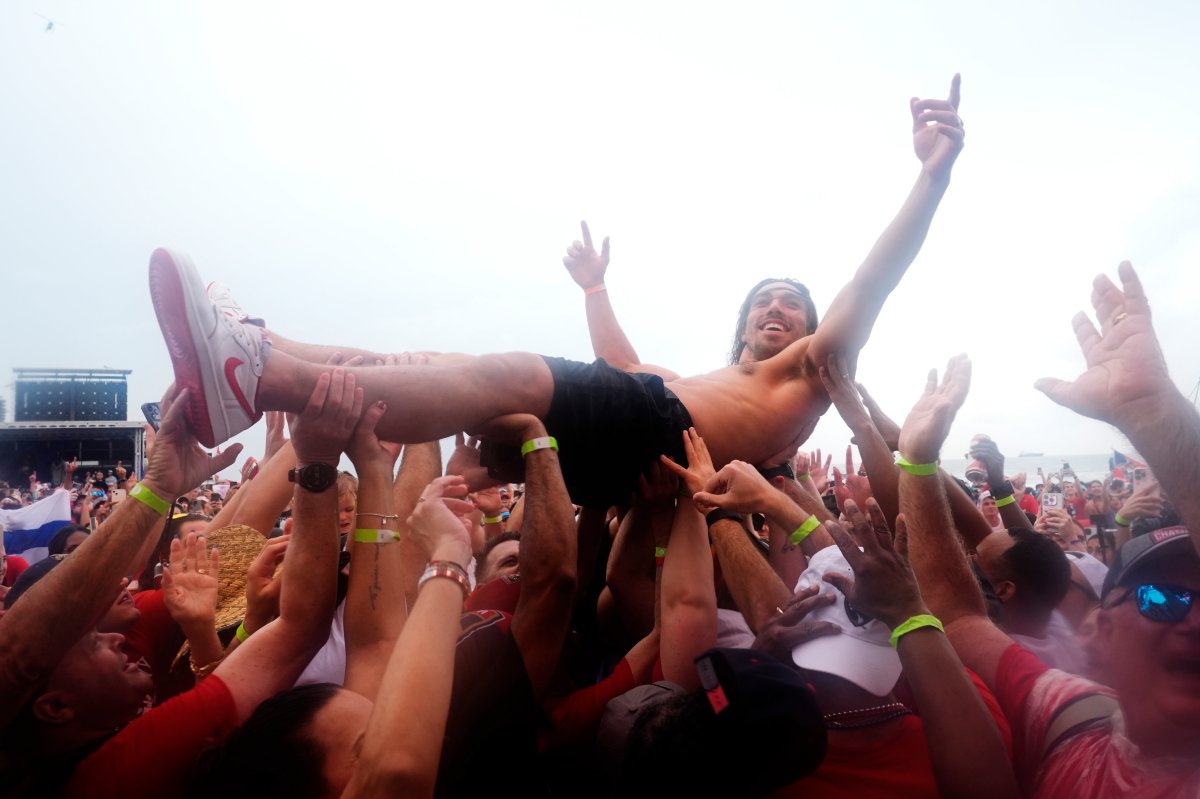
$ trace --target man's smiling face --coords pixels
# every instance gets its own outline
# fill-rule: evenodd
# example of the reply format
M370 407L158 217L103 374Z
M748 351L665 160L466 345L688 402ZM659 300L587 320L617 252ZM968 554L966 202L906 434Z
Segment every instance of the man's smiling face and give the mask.
M761 361L773 356L806 334L807 326L805 297L794 287L781 281L767 284L757 291L752 298L742 339L746 345L742 360Z

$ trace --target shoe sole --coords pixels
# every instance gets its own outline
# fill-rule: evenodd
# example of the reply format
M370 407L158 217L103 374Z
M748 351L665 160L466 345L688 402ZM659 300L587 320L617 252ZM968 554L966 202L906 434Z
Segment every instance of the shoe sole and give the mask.
M217 386L218 376L212 372L212 360L205 346L202 356L192 332L200 329L191 312L184 281L203 287L190 260L183 256L161 248L155 250L151 257L149 272L150 292L155 311L174 369L176 388L189 390L190 401L183 411L197 438L203 446L213 448L226 439L225 431L214 430L209 409L221 407L220 398L210 397L208 388Z

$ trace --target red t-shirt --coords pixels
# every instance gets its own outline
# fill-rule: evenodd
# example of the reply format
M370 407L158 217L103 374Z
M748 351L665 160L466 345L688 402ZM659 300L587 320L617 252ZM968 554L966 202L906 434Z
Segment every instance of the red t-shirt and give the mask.
M141 615L134 628L126 634L125 653L132 660L145 659L150 667L155 686L155 703L159 704L193 687L194 682L186 665L172 673L172 663L186 639L182 630L171 616L165 604L161 589L141 591L133 595L134 602Z
M1093 694L1115 695L1109 688L1068 673L1051 669L1026 649L1014 643L1003 655L997 669L996 697L1013 725L1017 773L1027 797L1137 797L1141 799L1162 799L1200 796L1200 757L1187 763L1176 759L1155 759L1145 755L1125 736L1123 720L1119 710L1108 724L1068 737L1044 759L1041 754L1046 733L1059 709L1082 697Z
M1040 507L1037 499L1033 496L1029 494L1022 494L1018 502L1018 505L1022 511L1038 516L1040 512Z
M774 793L773 797L795 797L799 799L885 799L925 797L940 798L926 741L923 722L918 715L903 716L900 725L891 739L856 745L831 740L824 761L813 774ZM967 671L999 729L1007 747L1011 752L1011 738L1008 724L996 700L977 676Z
M73 773L64 796L92 799L139 799L157 799L181 793L188 772L197 754L209 743L222 739L238 726L239 721L234 700L227 686L219 677L210 676L193 689L153 709L131 722L94 753L82 761Z

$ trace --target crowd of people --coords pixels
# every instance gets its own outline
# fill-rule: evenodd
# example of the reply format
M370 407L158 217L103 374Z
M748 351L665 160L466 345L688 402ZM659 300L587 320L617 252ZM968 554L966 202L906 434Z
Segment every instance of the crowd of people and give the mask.
M75 520L49 554L9 581L0 624L1 786L11 796L466 796L489 790L524 796L1200 796L1200 614L1190 610L1200 585L1200 415L1169 379L1141 284L1129 263L1093 284L1094 317L1073 320L1087 368L1075 381L1045 379L1036 386L1056 403L1116 427L1147 461L1137 473L1084 483L1068 470L1035 477L1007 472L1000 442L976 435L967 475L951 475L939 465L954 418L968 397L972 365L961 355L928 376L920 400L895 422L856 379L857 359L889 294L918 254L964 142L957 76L947 99L911 101L918 179L900 211L820 320L807 288L794 280L761 280L742 303L727 367L693 378L641 361L618 323L604 283L609 241L596 248L586 225L563 261L583 292L595 363L535 355L390 354L292 340L241 310L226 288L204 282L185 256L159 249L150 260L150 292L175 373L143 476L123 475L99 497L81 480ZM831 406L855 436L844 473L802 445ZM210 478L235 464L242 446L207 452L262 419L267 445L237 483L216 491ZM439 439L457 441L444 465Z

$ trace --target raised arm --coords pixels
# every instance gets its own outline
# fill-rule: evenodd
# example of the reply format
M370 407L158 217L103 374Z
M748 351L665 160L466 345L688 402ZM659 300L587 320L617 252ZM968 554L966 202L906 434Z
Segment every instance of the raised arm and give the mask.
M0 722L7 722L50 671L112 605L115 587L148 558L147 548L156 544L168 501L234 462L242 446L236 444L215 458L201 451L185 422L186 392L164 397L164 421L142 487L153 503L162 502L161 511L135 497L119 505L102 525L61 565L31 587L21 601L0 618Z
M656 374L667 380L677 379L679 375L661 367L642 363L615 316L604 280L609 261L609 238L604 238L600 253L595 250L587 223L583 221L581 227L583 240L572 242L563 261L572 279L584 290L587 321L595 357L604 359L609 365L626 371Z
M1200 414L1170 379L1151 321L1150 308L1138 276L1128 261L1118 266L1123 288L1118 289L1107 276L1098 276L1093 283L1092 300L1100 330L1081 312L1072 319L1076 335L1086 360L1087 370L1072 382L1049 378L1038 380L1035 386L1057 403L1086 416L1115 425L1147 461L1187 527L1199 552L1200 548L1200 493L1194 489L1200 482Z
M455 649L465 592L454 580L441 577L428 580L423 586L383 672L376 677L379 688L352 778L342 797L406 796L417 797L433 795L453 684ZM405 526L426 545L434 561L454 564L464 570L471 557L469 534L445 503L461 501L467 487L459 476L449 476L435 479L422 494Z
M293 530L287 550L278 618L258 631L228 655L214 673L226 683L236 703L239 717L244 721L264 699L292 686L310 660L327 640L335 604L338 547L336 482L332 481L322 490L314 491L296 485L293 498ZM320 375L306 406L296 422L293 441L298 467L319 464L334 470L362 412L363 391L355 386L355 376L340 368Z
M551 448L537 448L525 455L526 481L526 509L519 555L521 582L520 596L512 620L512 634L519 648L535 697L540 700L545 694L558 662L566 635L576 587L576 540L573 510L561 473L557 451ZM535 417L522 415L514 425L519 431L520 440L526 442L546 437L545 427Z
M1013 642L987 618L983 596L956 535L943 482L936 474L918 474L906 469L900 473L900 502L908 532L908 554L925 600L934 615L944 622L946 633L962 661L991 687L995 685L998 664L1003 653ZM963 355L949 361L944 381L938 386L936 372L930 373L925 393L911 411L900 434L900 455L912 464L925 465L936 462L955 415L965 399L970 382L970 364Z
M948 186L952 167L963 145L964 132L961 119L958 115L960 78L956 74L952 80L949 97L945 100L913 98L910 102L914 134L914 149L923 166L916 183L897 215L885 230L851 280L834 298L824 319L813 334L808 354L814 367L825 363L829 355L839 350L844 351L852 373L860 350L866 342L882 306L920 250L940 201Z
M907 680L919 709L935 778L942 796L1011 797L1020 795L1001 734L946 636L934 626L921 626L893 638ZM884 622L894 632L909 619L928 618L929 613L907 558L903 519L898 521L895 539L877 503L868 502L869 521L853 502L847 502L846 514L854 529L853 538L835 522L828 529L854 572L854 581L837 572L825 576L861 611ZM936 478L926 477L930 484L937 485Z
M355 429L348 452L359 478L355 528L349 544L351 564L345 612L346 669L344 687L373 700L379 689L379 683L406 620L404 585L404 552L399 548L400 523L393 500L393 471L400 445L381 445L373 429L387 405L379 401L367 408Z

